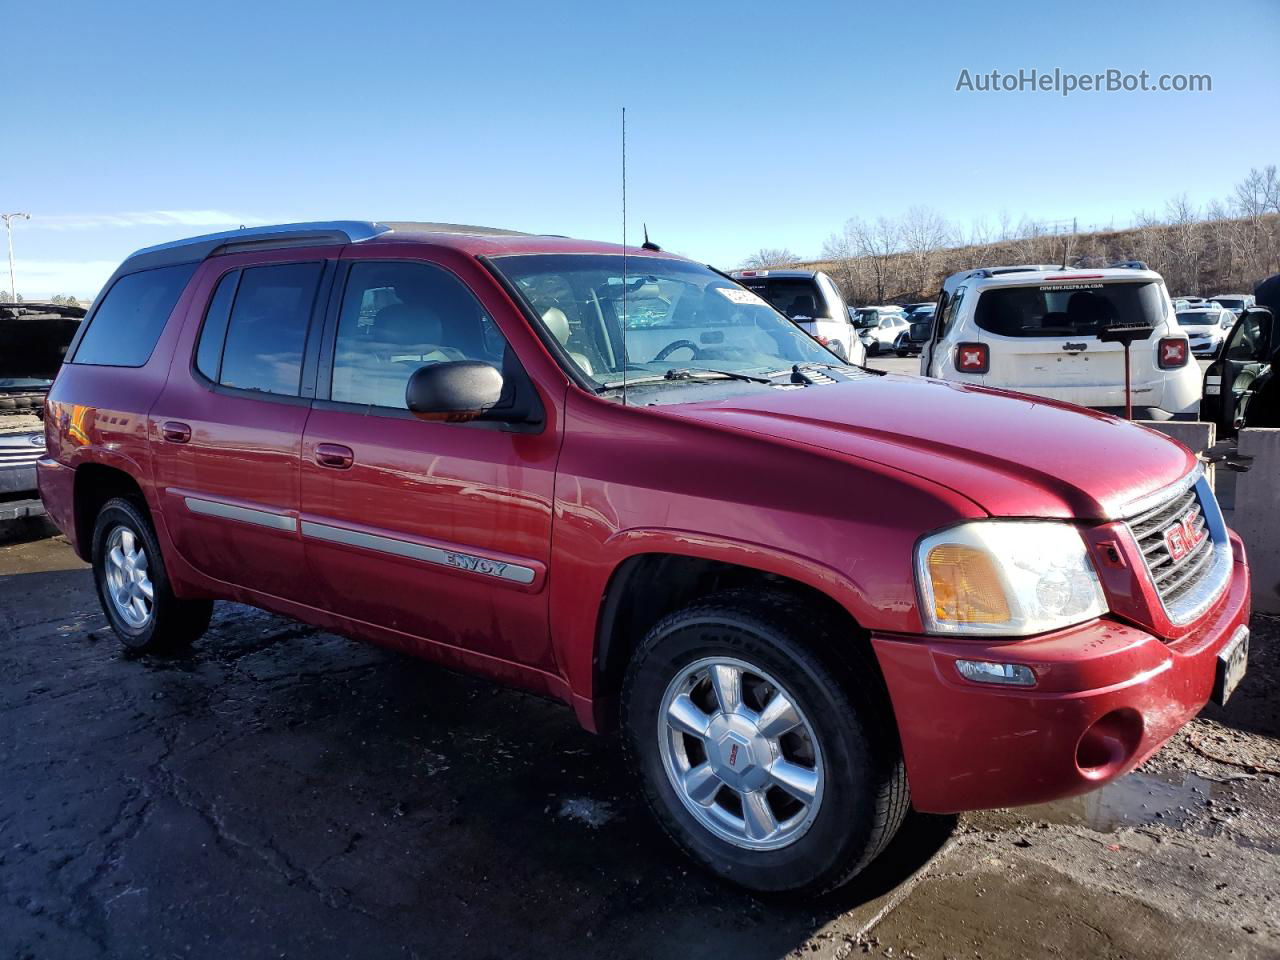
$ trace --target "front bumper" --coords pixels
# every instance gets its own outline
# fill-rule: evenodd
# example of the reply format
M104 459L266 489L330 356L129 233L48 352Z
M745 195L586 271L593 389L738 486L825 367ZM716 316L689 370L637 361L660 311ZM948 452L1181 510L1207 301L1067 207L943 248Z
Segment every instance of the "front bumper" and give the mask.
M0 495L8 495L24 493L34 493L37 488L36 467L34 463L29 465L7 466L0 469Z
M1127 773L1152 754L1206 705L1213 691L1218 653L1249 618L1250 580L1241 542L1232 534L1233 574L1224 595L1196 628L1173 643L1119 620L1105 619L1025 640L997 642L872 634L872 642L886 680L897 720L914 806L924 812L944 813L1037 803L1086 792ZM1035 687L1014 689L963 680L954 665L957 658L1026 664L1039 678Z

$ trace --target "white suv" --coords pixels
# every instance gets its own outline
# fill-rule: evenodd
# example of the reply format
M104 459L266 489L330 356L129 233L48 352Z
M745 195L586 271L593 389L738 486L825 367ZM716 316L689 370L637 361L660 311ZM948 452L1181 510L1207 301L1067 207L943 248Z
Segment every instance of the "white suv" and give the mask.
M734 271L731 277L760 297L843 360L858 365L865 364L866 351L851 322L847 305L836 283L825 272L788 269L751 269Z
M945 280L932 339L921 352L921 375L1020 391L1114 413L1123 413L1125 401L1124 347L1119 343L1099 341L1098 332L1114 325L1150 325L1154 332L1131 345L1130 370L1134 416L1141 419L1195 419L1201 394L1200 368L1193 361L1187 335L1179 327L1162 276L1136 261L1101 269L1065 270L1058 266L1036 265L985 268L955 273Z

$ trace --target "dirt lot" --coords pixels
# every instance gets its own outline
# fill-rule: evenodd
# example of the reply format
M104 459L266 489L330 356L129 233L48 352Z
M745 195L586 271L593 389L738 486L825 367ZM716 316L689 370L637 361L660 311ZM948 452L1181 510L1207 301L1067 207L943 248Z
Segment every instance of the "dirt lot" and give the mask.
M1142 770L1089 797L1047 806L953 818L915 818L879 866L837 896L803 901L757 901L692 871L653 826L635 798L615 740L583 734L562 707L241 607L221 606L212 631L187 657L126 659L103 625L87 570L61 540L42 538L0 545L0 957L438 957L773 958L785 956L931 958L1280 956L1280 776L1280 701L1280 621L1256 617L1252 670L1228 709L1208 711Z

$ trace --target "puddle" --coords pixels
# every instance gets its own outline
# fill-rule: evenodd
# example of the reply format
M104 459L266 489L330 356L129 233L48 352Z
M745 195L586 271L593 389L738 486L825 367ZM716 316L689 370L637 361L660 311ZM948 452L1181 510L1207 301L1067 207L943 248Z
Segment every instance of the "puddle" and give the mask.
M559 812L560 817L572 819L585 824L593 829L598 829L614 817L609 803L585 798L569 798L562 802Z
M1091 793L1018 810L1022 817L1057 824L1084 826L1098 832L1112 832L1120 828L1150 825L1160 825L1177 828L1205 818L1207 802L1221 796L1226 785L1189 773L1180 780L1140 773L1131 773Z

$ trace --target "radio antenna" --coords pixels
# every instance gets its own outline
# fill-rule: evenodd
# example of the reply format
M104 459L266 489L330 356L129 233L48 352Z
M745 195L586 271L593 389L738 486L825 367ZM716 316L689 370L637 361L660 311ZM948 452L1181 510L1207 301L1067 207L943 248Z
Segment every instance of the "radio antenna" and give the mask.
M622 359L621 380L622 405L628 405L627 387L627 374L628 358L626 342L627 320L627 280L626 221L626 188L627 184L626 167L626 109L623 105L621 115L621 141L622 145L621 160L622 239L622 307L621 330Z

